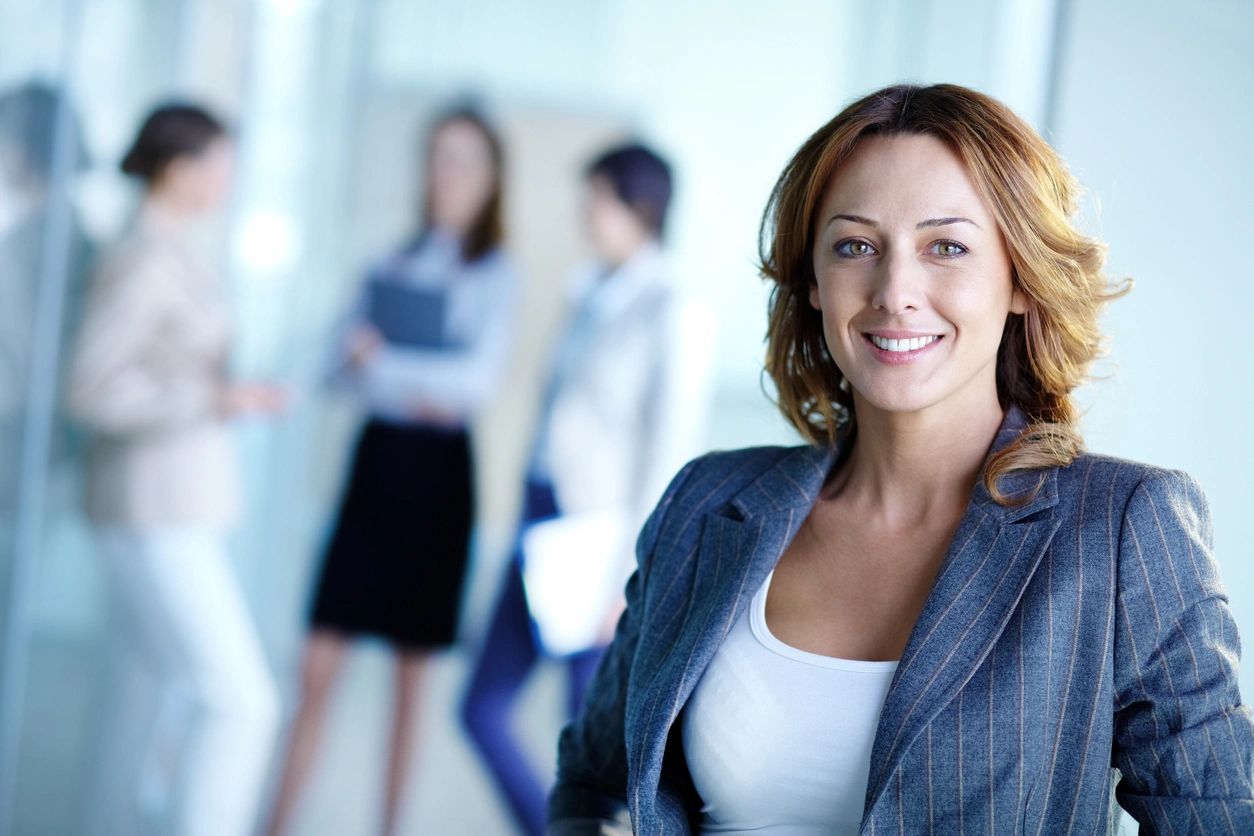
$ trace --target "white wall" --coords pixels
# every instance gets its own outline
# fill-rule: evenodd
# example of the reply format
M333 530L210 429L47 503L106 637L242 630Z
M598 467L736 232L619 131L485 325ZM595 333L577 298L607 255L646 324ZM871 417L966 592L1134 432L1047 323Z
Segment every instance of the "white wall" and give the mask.
M1112 273L1137 282L1130 295L1112 304L1106 322L1112 341L1113 378L1090 386L1084 397L1092 406L1084 424L1093 449L1187 470L1201 480L1213 511L1216 552L1246 647L1254 641L1254 439L1254 354L1244 345L1254 314L1254 268L1250 259L1251 220L1254 216L1254 160L1249 151L1254 124L1250 79L1254 77L1254 5L1238 0L1219 0L1191 6L1184 21L1180 4L1159 0L1109 0L1075 4L1064 59L1056 144L1090 190L1090 225L1110 243ZM1247 701L1254 698L1254 660L1246 660L1241 687Z

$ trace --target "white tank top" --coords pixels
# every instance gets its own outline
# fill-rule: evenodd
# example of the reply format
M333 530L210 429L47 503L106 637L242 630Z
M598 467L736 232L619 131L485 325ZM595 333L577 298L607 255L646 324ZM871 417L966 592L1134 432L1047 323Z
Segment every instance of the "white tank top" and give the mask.
M684 753L694 785L702 799L700 834L751 834L761 836L829 836L859 832L875 729L897 662L849 660L812 653L786 645L768 631L764 610L773 569L724 641L698 683L681 716Z

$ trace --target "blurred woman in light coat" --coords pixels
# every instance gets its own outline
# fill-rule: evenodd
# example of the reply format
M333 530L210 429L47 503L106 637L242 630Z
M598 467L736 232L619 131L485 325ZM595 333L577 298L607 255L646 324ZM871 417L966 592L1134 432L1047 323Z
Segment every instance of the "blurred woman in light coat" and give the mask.
M223 542L241 513L241 488L229 421L237 416L272 413L283 407L283 393L270 386L232 382L227 369L232 340L231 318L220 277L194 243L198 226L223 205L232 171L232 143L222 123L198 107L172 104L157 109L147 118L121 168L145 184L143 201L130 228L103 259L92 280L72 360L68 390L70 412L92 432L87 502L113 598L113 682L107 695L92 791L87 798L88 833L115 834L158 831L183 835L241 836L250 832L277 722L277 695ZM188 720L174 748L159 734L170 716Z

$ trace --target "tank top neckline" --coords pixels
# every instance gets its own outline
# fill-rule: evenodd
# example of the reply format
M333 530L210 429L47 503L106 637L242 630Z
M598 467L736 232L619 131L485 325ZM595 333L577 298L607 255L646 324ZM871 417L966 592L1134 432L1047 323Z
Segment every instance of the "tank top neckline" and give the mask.
M755 638L767 649L792 660L820 667L864 673L877 673L883 675L891 675L899 664L899 660L859 660L825 655L803 650L786 644L771 633L766 622L765 611L768 589L774 573L772 569L752 600L750 610L750 625Z

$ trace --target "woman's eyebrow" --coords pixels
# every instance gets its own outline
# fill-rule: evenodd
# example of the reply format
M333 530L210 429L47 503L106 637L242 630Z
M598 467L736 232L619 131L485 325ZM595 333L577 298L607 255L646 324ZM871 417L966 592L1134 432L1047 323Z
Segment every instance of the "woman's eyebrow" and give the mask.
M829 219L828 224L840 219L846 220L865 225L878 228L877 222L863 216L852 214L838 213Z
M916 225L916 229L944 226L959 223L968 223L981 229L979 224L967 218L958 216L928 219Z
M980 225L971 219L959 216L952 216L928 219L916 225L917 229L937 227L961 223L968 223L981 229ZM829 219L828 224L838 220L845 220L875 228L879 226L877 222L864 216L854 214L838 213Z

